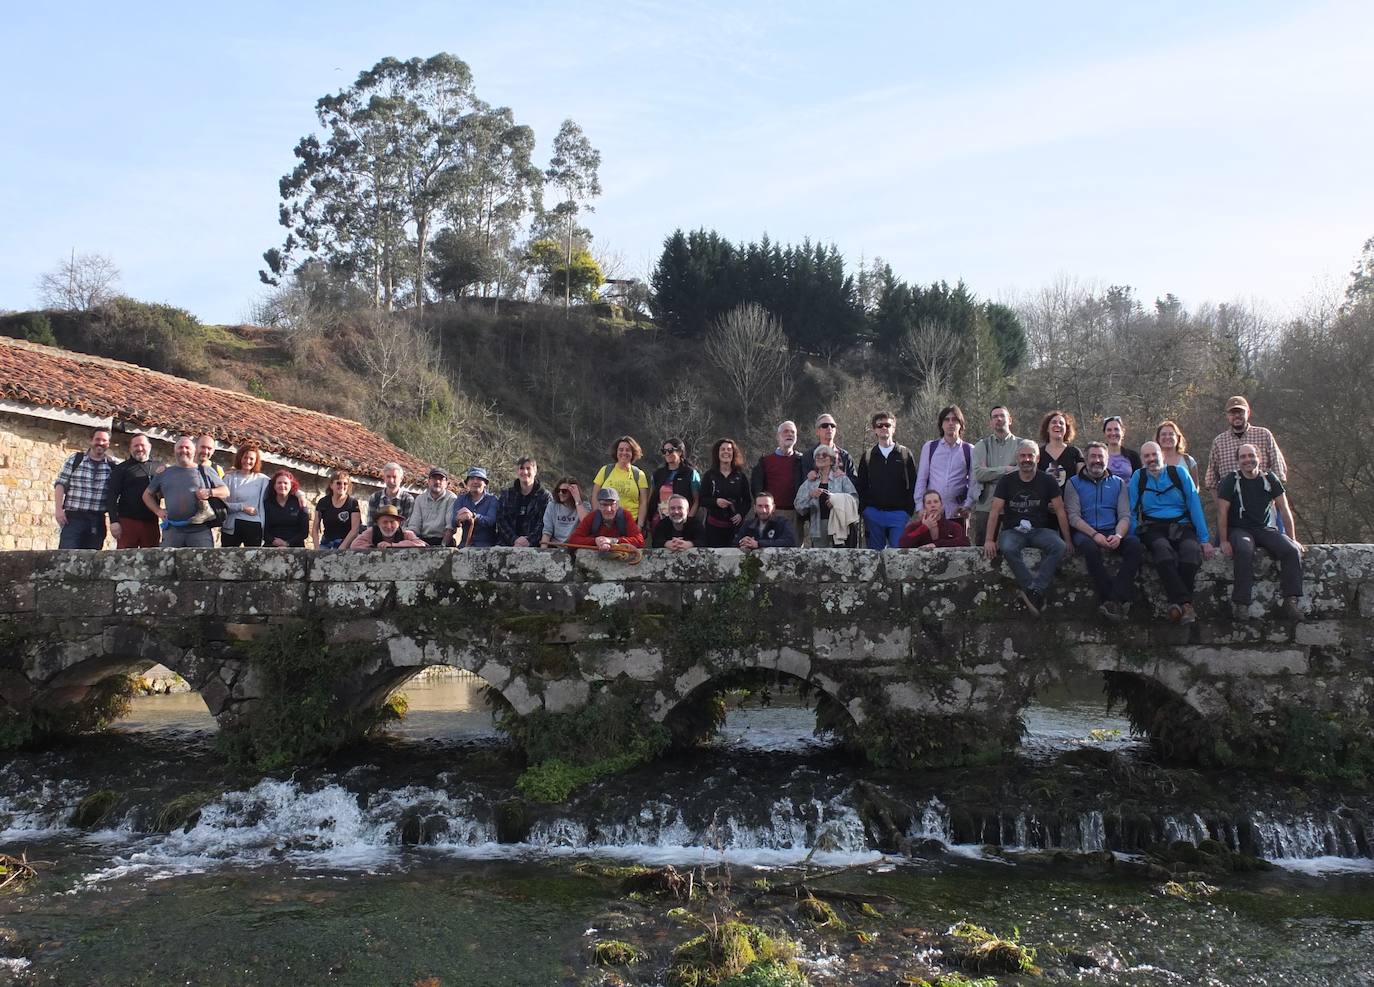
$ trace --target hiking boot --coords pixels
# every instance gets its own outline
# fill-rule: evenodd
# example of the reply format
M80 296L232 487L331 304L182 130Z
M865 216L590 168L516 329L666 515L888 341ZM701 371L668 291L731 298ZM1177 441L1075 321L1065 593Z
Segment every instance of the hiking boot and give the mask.
M1027 591L1022 589L1018 589L1017 593L1027 610L1033 615L1039 617L1041 610L1034 599L1040 595L1032 591ZM1040 602L1043 604L1043 597Z
M1191 624L1197 622L1197 615L1191 602L1183 604L1180 623L1185 624Z
M1115 623L1123 621L1124 615L1120 604L1114 601L1106 601L1101 604L1098 609L1101 614L1108 620Z
M1170 604L1168 608L1167 615L1168 620L1172 623L1179 623L1183 616L1183 608L1177 604Z
M1233 621L1240 622L1248 620L1250 603L1241 603L1232 601L1231 606L1231 617Z
M1299 622L1303 620L1303 615L1299 605L1299 598L1291 596L1286 598L1279 608L1279 612L1282 619L1292 622Z

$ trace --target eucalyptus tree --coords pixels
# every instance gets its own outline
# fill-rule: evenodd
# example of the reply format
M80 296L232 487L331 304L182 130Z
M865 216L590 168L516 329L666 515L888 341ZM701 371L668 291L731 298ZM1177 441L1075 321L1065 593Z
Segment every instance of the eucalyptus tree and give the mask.
M389 309L409 291L420 308L426 300L426 269L436 228L445 220L466 222L472 214L471 202L481 203L475 214L489 236L500 223L516 221L537 197L538 173L528 162L534 139L528 128L517 125L509 109L494 109L475 97L469 66L452 54L442 53L426 59L382 59L347 88L316 103L316 115L323 133L304 137L295 148L298 166L280 181L280 223L289 230L283 246L267 251L262 279L272 285L310 259L319 259L335 271L368 286L375 307Z
M594 211L588 200L601 194L598 172L601 157L577 124L569 118L562 123L553 145L553 154L544 176L547 182L561 191L564 199L551 211L564 229L565 269L571 270L573 266L573 249L578 215L581 210ZM572 278L565 278L565 310L570 307Z

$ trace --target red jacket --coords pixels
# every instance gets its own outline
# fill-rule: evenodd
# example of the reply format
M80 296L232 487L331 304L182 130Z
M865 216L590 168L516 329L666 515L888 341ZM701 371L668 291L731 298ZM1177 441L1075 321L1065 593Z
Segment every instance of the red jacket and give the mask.
M610 537L615 541L635 547L642 548L645 543L643 534L632 517L621 508L619 513L625 520L625 536L619 536L616 521L606 522L601 516L599 510L594 510L581 520L567 540L567 544L590 547L596 547L595 539L597 535L592 534L593 527L600 518L601 526L598 534Z
M939 548L968 547L969 543L963 524L955 519L941 519L938 532L935 536L918 515L908 525L899 540L899 548L916 548L930 543Z

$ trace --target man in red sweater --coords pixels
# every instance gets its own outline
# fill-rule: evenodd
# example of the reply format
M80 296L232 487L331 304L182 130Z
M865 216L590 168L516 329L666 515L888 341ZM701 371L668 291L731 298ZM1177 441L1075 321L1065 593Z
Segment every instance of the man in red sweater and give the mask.
M775 513L785 518L793 529L797 529L796 511L792 508L797 490L803 479L802 463L803 457L796 449L798 435L796 423L789 420L781 423L777 429L777 446L774 451L760 457L750 477L750 487L755 495L766 492L773 496L775 504L782 505L775 508Z
M633 518L620 506L618 493L612 486L601 487L597 497L598 511L589 514L581 520L567 540L567 544L595 548L599 551L608 551L613 545L622 544L640 548L644 547L644 536Z

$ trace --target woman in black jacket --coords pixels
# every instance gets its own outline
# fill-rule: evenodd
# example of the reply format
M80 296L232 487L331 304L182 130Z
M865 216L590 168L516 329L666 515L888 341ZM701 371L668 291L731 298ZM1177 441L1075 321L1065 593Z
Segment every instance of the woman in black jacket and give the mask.
M299 493L299 485L294 474L287 469L280 469L273 475L269 491L263 502L263 546L303 548L309 534L310 514Z
M712 466L701 479L701 506L704 517L704 546L709 547L731 547L753 499L749 480L744 471L744 452L732 438L721 438L714 444L712 452Z

